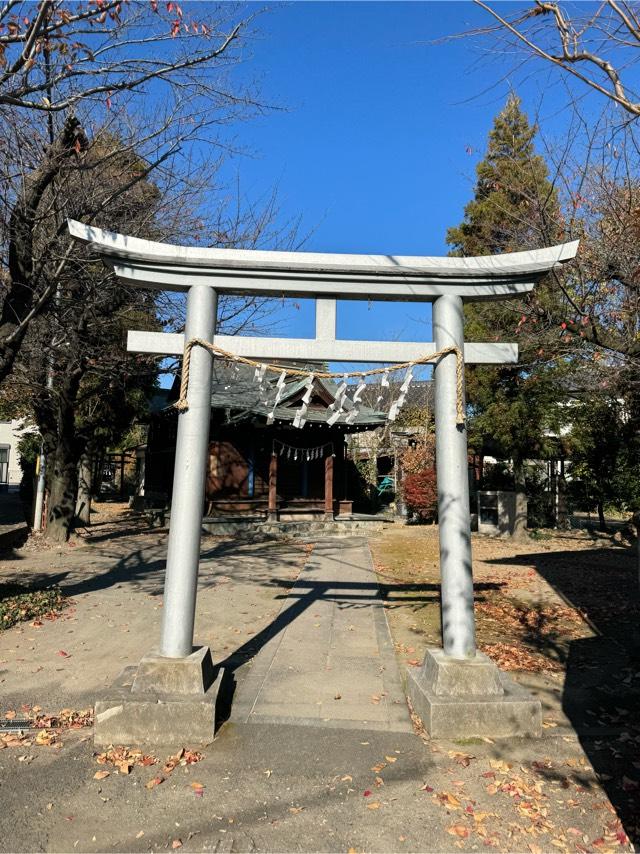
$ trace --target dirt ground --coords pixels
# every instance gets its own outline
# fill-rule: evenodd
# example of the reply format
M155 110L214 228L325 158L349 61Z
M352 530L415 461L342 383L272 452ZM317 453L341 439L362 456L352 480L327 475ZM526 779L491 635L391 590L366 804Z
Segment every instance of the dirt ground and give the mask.
M29 620L0 633L0 717L40 714L59 716L58 735L27 738L0 750L0 851L145 851L179 847L192 851L447 851L464 850L602 852L640 850L640 680L637 668L638 587L632 551L606 538L571 532L516 545L502 540L473 538L478 644L543 700L545 728L542 739L464 739L446 744L407 733L402 739L365 731L341 732L299 727L242 728L227 723L199 762L166 771L164 754L150 767L136 760L130 768L101 758L91 746L90 707L97 691L158 642L167 531L146 528L144 521L120 505L98 505L93 524L63 548L47 548L38 539L0 557L0 582L57 583L71 602L55 619ZM195 637L241 678L312 547L296 542L246 542L208 538L204 539ZM418 666L426 646L439 643L437 528L394 526L370 542L401 667Z
M151 650L159 641L167 531L149 528L144 517L130 512L124 504L97 504L91 528L83 529L64 547L49 547L37 536L18 549L5 551L0 558L0 584L58 585L71 603L55 620L30 620L0 633L0 687L5 708L33 704L54 709L91 705L96 691L108 686L124 666L137 663L143 652ZM209 645L218 661L233 654L232 668L251 655L251 640L274 618L306 558L308 547L297 543L236 543L224 538L203 537L195 636L198 643Z
M640 636L639 632L640 602L635 548L619 544L614 537L582 531L540 533L539 538L516 543L503 539L473 536L473 559L477 646L541 699L545 730L563 737L575 732L619 813L637 838L640 820L640 719L638 713L640 694ZM387 614L399 659L408 667L420 666L426 646L440 646L438 539L436 526L392 527L371 542L375 565L385 598Z

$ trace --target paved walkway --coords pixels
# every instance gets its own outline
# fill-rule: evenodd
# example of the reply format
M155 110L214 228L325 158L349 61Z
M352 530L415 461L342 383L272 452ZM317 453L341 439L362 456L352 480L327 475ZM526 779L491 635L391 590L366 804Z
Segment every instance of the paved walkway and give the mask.
M239 674L239 686L233 706L232 719L237 722L296 724L346 728L364 727L397 732L411 732L411 726L398 668L367 542L363 538L323 539L318 543L295 585L286 597L270 637L249 669Z

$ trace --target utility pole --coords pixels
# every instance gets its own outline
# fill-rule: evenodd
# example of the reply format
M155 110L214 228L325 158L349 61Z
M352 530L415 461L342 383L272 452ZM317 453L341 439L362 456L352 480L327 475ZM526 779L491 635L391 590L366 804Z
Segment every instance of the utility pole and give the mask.
M46 457L44 444L42 440L39 460L34 511L33 530L37 532L41 531L43 527L43 511L46 482ZM51 72L49 42L45 39L44 49L45 67L47 82L47 94L50 104L52 101ZM48 361L46 383L47 393L53 388L53 377L54 371L53 352L51 352ZM53 145L55 136L53 116L50 110L47 114L47 121L49 144ZM56 307L59 303L60 295L60 287L59 282L56 287L55 300ZM52 186L55 196L55 181L52 181Z

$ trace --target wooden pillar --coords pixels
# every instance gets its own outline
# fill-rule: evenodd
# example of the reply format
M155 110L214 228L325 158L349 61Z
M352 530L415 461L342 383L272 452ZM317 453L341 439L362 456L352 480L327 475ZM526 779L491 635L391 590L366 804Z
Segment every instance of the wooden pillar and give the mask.
M344 493L343 497L344 501L348 501L348 493L349 489L348 474L349 463L348 456L348 450L346 442L343 445L343 457L342 461L343 471L343 481Z
M329 518L333 519L333 484L334 462L334 454L328 454L325 458L325 518Z
M278 516L277 511L277 477L278 459L277 454L273 452L270 459L269 470L269 483L268 506L268 519L271 521L277 521Z

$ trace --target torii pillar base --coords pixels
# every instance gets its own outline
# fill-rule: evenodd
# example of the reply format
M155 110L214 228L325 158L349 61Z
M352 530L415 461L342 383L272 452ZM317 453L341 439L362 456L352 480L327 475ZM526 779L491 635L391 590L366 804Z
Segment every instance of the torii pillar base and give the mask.
M478 652L473 659L455 659L448 656L440 649L428 649L422 667L418 670L410 667L407 672L407 693L415 712L432 738L454 739L472 737L510 737L517 736L540 737L542 732L542 720L541 703L504 673L485 654Z
M154 651L145 656L138 665L125 668L110 687L95 702L94 744L98 746L120 745L141 747L154 745L175 748L204 747L213 741L216 724L216 706L223 672L215 670L208 647L198 647L186 658L165 658Z

